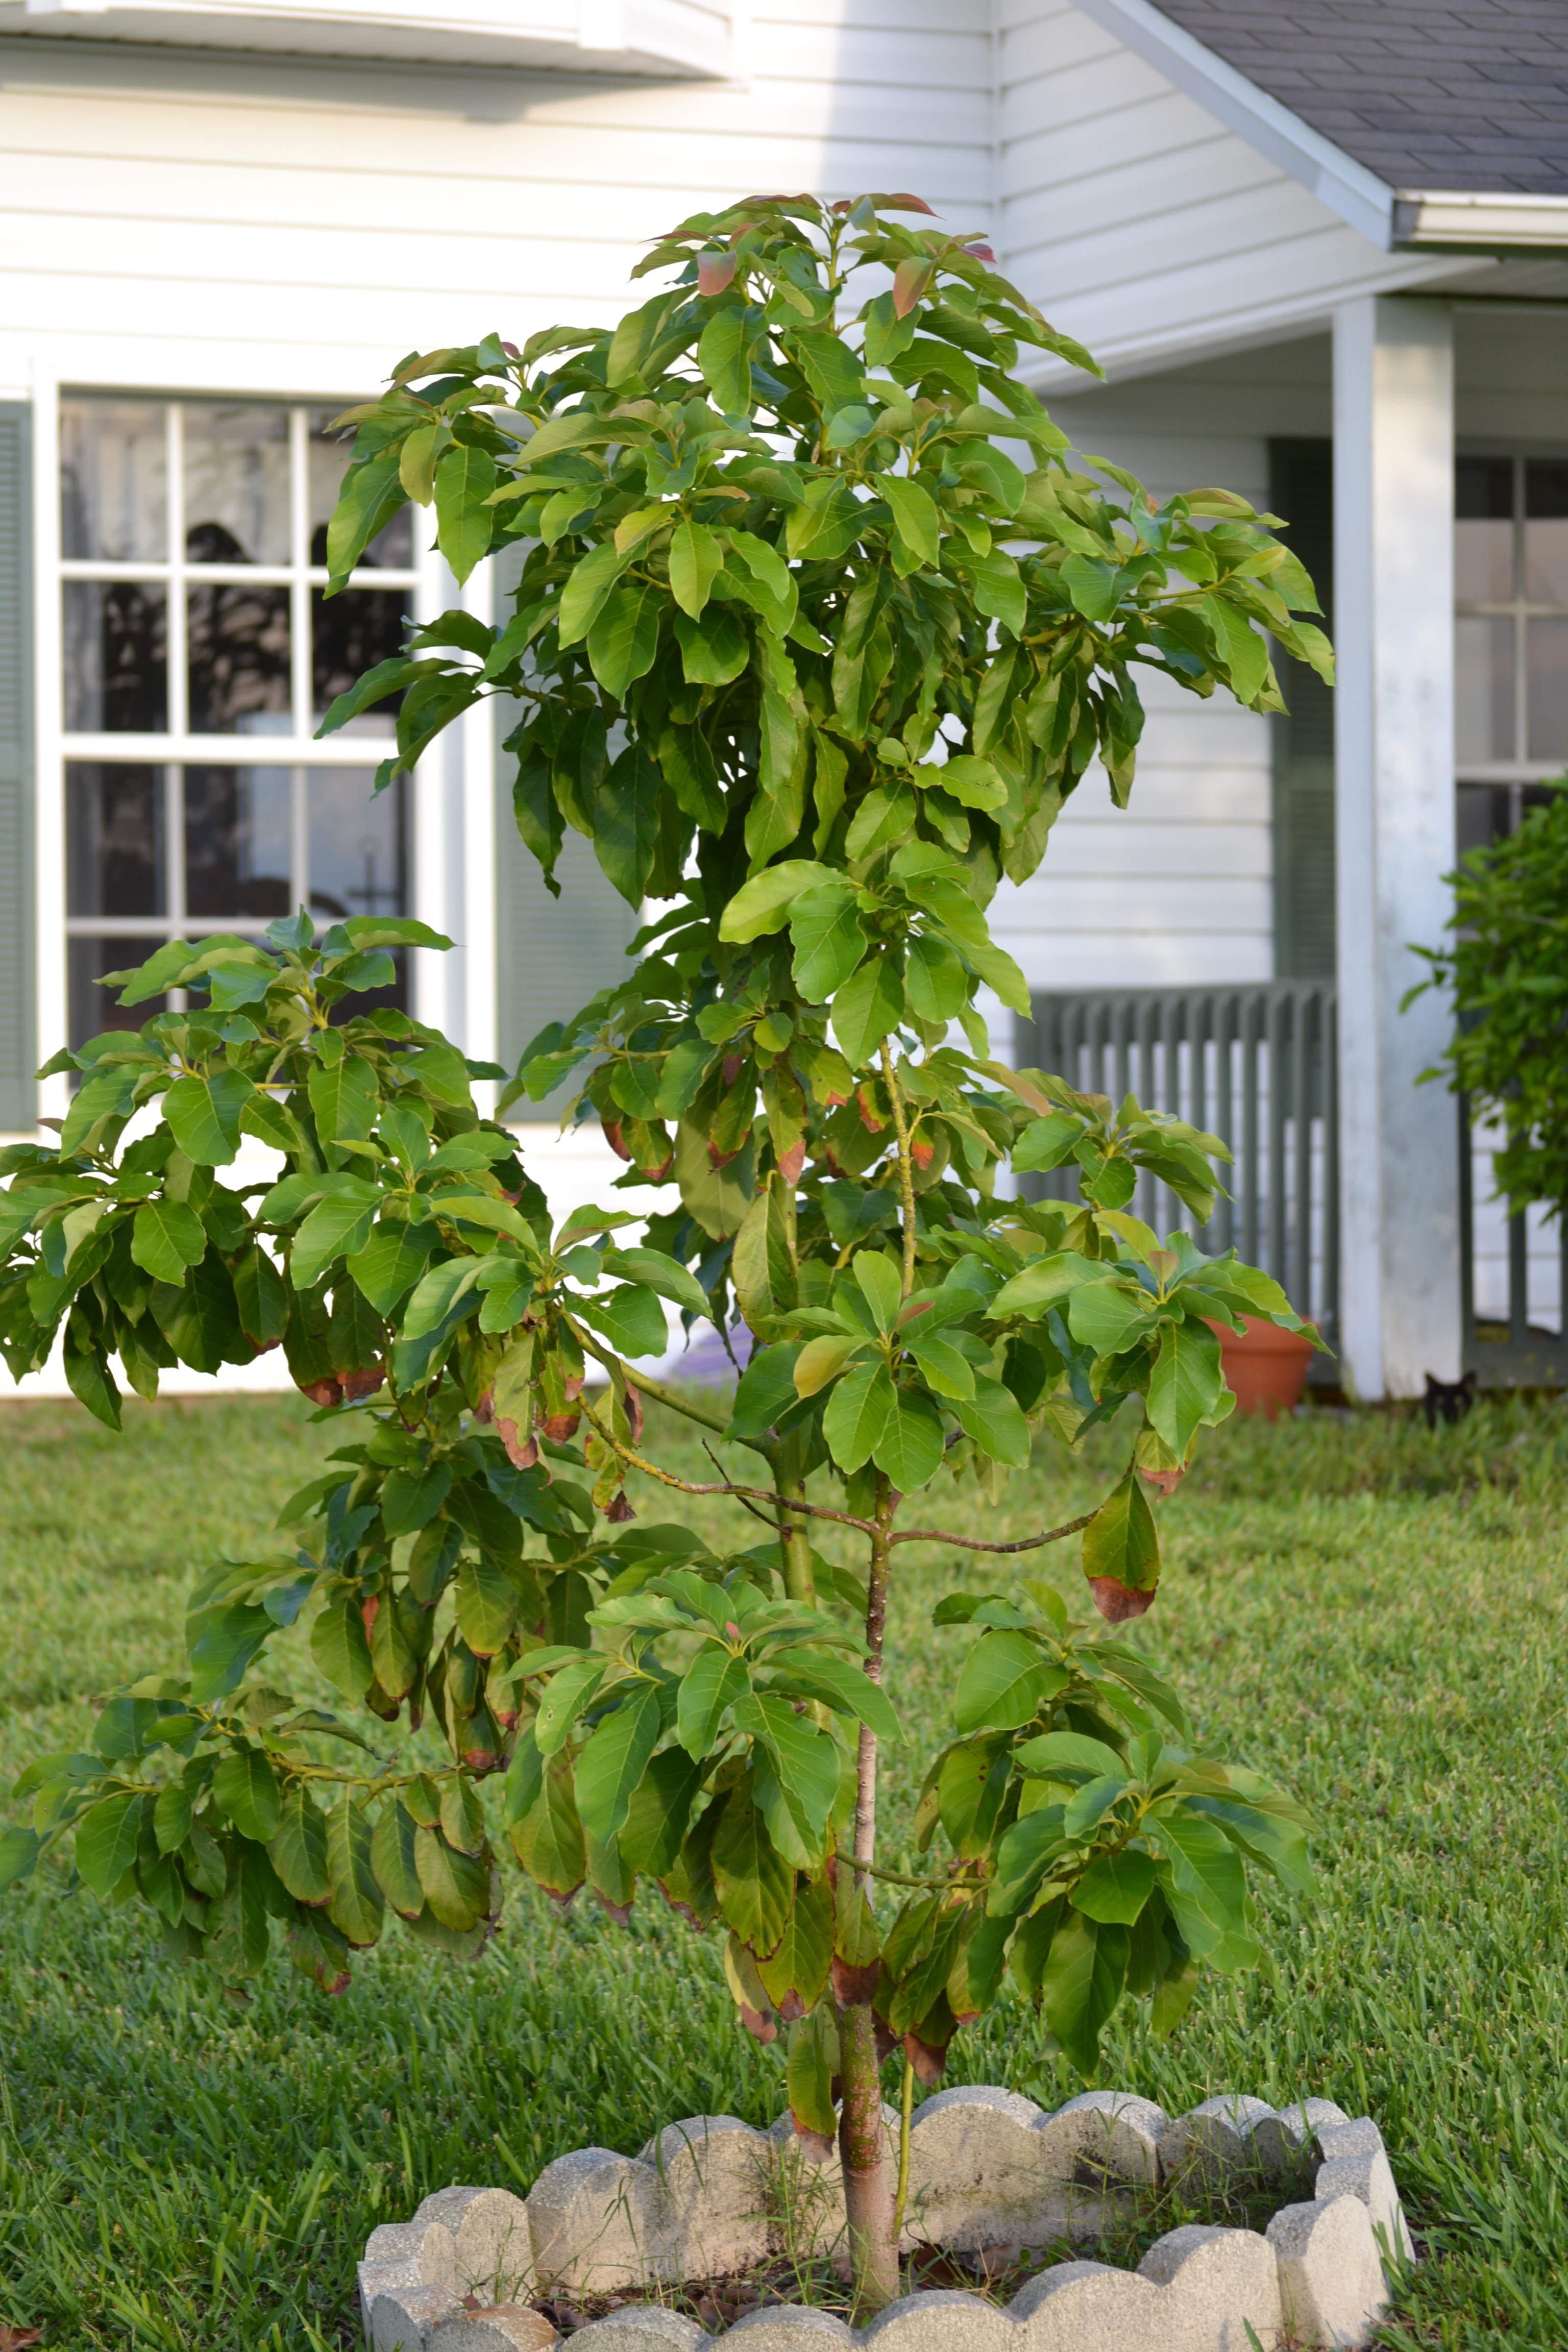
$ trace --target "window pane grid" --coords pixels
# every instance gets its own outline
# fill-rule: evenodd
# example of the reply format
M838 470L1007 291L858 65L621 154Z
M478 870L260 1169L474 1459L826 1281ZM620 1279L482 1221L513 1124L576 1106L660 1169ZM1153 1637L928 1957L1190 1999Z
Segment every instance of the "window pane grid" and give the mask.
M1456 468L1456 748L1458 779L1472 785L1521 783L1559 774L1568 763L1568 461L1519 456L1508 458L1460 457Z
M113 400L79 395L62 403L62 562L69 992L71 1041L145 1017L146 1007L121 1012L94 982L100 972L143 960L163 939L217 928L249 936L303 904L324 924L362 913L407 910L406 780L373 798L373 764L394 732L393 709L374 710L323 745L310 740L325 707L363 668L401 649L416 583L409 516L394 520L342 595L326 603L325 528L348 452L322 435L330 412L279 404ZM399 982L385 1001L403 1003L406 978L399 954Z

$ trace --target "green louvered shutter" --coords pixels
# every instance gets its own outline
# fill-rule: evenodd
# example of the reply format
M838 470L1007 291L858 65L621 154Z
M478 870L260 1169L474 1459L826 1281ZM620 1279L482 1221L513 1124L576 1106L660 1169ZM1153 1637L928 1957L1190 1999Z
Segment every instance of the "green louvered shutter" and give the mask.
M626 973L626 950L639 919L605 878L586 839L568 829L556 873L563 895L552 898L537 864L519 835L511 802L518 760L500 748L521 715L517 703L500 698L494 705L497 727L497 961L499 1061L513 1071L524 1048L544 1024L574 1014L599 990ZM498 557L498 614L515 584L522 560L521 552ZM563 1093L541 1105L520 1104L512 1116L548 1117L566 1097Z
M37 1118L35 982L34 764L32 681L31 408L26 404L3 403L0 406L0 1131L31 1130Z
M1279 656L1277 666L1289 714L1272 720L1275 971L1278 978L1331 978L1335 971L1334 708L1332 690L1307 667ZM1324 610L1322 625L1331 635L1333 581L1332 443L1327 439L1274 439L1269 442L1270 508L1289 523L1288 541L1311 575Z

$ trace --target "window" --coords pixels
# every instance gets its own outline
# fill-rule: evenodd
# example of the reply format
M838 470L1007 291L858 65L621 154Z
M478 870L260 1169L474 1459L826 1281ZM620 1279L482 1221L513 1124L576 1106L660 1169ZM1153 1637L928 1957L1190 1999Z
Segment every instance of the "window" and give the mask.
M1456 740L1458 784L1458 845L1461 853L1516 829L1524 808L1542 796L1535 787L1568 766L1568 458L1516 457L1460 457L1456 471Z
M322 745L310 740L331 700L368 666L400 651L416 584L409 509L385 528L348 589L326 603L325 531L350 449L325 429L334 411L249 403L197 403L72 395L61 404L61 514L69 1022L72 1045L117 1023L138 1024L148 1008L118 1009L94 981L194 927L247 932L304 904L320 919L407 911L406 780L372 798L374 764L394 728L395 703L382 704ZM404 1001L403 975L387 1001Z

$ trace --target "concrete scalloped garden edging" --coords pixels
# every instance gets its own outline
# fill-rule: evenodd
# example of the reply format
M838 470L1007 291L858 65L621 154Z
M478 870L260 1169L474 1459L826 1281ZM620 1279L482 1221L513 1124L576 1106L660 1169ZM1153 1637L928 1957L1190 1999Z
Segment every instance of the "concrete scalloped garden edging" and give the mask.
M1186 2224L1158 2239L1133 2272L1091 2260L1065 2261L1033 2275L1005 2307L966 2291L922 2290L900 2297L859 2332L817 2307L776 2302L748 2312L725 2331L736 2352L1244 2352L1363 2345L1388 2297L1390 2270L1413 2251L1378 2126L1319 2099L1280 2111L1249 2096L1218 2096L1175 2118L1130 2093L1089 2091L1049 2115L1016 2093L960 2086L927 2099L913 2117L906 2246L931 2242L955 2252L1040 2251L1067 2240L1092 2242L1131 2212L1136 2193L1178 2180L1212 2191L1314 2182L1312 2201L1284 2204L1266 2231ZM827 2253L838 2230L837 2157L814 2164L784 2118L767 2134L723 2116L672 2124L634 2158L598 2147L577 2150L546 2166L525 2200L500 2188L451 2187L426 2199L410 2222L376 2228L358 2270L362 2310L372 2352L545 2352L558 2333L530 2297L616 2294L747 2273L788 2248L798 2256ZM657 2300L626 2303L574 2331L573 2352L692 2352L710 2340L696 2322Z

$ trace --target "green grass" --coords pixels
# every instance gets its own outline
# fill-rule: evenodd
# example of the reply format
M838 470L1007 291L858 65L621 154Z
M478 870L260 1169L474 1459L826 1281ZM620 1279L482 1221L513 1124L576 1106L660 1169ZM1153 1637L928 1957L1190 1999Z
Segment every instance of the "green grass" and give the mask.
M1287 1780L1321 1820L1319 1899L1268 1903L1279 1975L1208 1983L1173 2043L1156 2046L1133 2021L1110 2034L1103 2076L1177 2109L1222 2088L1282 2100L1314 2092L1379 2117L1426 2255L1384 2338L1391 2347L1542 2347L1567 2343L1568 1992L1564 1929L1568 1550L1561 1526L1568 1417L1556 1406L1484 1407L1455 1431L1377 1416L1227 1427L1163 1515L1171 1568L1142 1638L1230 1752ZM353 2342L352 2262L369 2228L451 2179L527 2183L551 2157L589 2141L632 2150L660 2124L706 2108L767 2123L781 2108L780 2060L738 2031L712 1937L697 1938L652 1903L617 1931L584 1901L563 1917L519 1885L496 1945L473 1971L453 1970L395 1937L329 2002L279 1965L239 2013L198 1975L164 1970L143 1921L52 1885L31 1885L0 1904L0 2324L42 2326L47 2347L159 2347L169 2352L304 2352ZM5 1499L0 1535L0 1773L84 1736L91 1693L174 1656L187 1577L213 1550L260 1540L279 1499L333 1441L289 1400L135 1407L116 1440L71 1406L8 1407L0 1418ZM917 1739L889 1773L887 1859L898 1856L917 1759L933 1742L962 1634L929 1631L929 1605L950 1582L991 1580L940 1549L903 1569L891 1620L891 1676ZM954 2044L951 2079L1007 2083L1051 2104L1076 2088L1024 2006L1009 2001ZM994 1523L999 1536L1070 1515L1120 1445L1112 1433L1094 1463L1022 1483ZM971 1529L981 1516L956 1494L928 1512ZM716 1509L639 1497L654 1517Z

